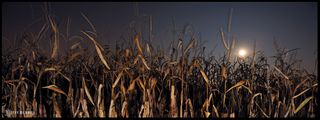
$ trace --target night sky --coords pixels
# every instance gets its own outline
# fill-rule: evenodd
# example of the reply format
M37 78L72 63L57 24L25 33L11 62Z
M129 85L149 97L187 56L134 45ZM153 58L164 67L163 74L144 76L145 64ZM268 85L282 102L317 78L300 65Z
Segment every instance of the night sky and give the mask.
M221 27L227 32L228 17L230 8L233 8L231 31L231 35L235 35L237 42L236 49L245 48L250 51L253 47L254 39L257 43L257 50L263 51L266 56L270 58L275 52L273 45L274 37L280 46L288 49L301 48L298 52L298 58L303 60L302 65L309 70L313 70L318 48L317 44L317 3L313 3L295 2L297 3L287 2L283 3L279 2L273 3L263 2L259 3L243 2L218 2L166 2L160 3L156 2L144 3L135 3L131 2L123 3L70 3L65 2L61 3L50 3L49 13L53 14L59 25L61 32L65 32L67 18L70 17L71 21L70 30L70 35L81 35L80 30L90 30L90 26L81 15L82 12L89 18L96 28L99 36L99 42L103 44L108 44L112 46L130 31L130 26L137 21L141 21L144 27L142 28L145 32L144 40L147 41L149 18L148 16L152 15L153 25L153 46L156 48L168 49L169 45L172 40L173 20L176 26L176 31L180 33L184 26L189 24L193 27L192 31L200 38L206 48L207 53L213 50L213 55L218 57L223 55L224 48L219 36L219 31ZM42 8L45 3L2 3L2 49L4 53L8 47L17 45L20 42L14 41L15 37L21 35L23 31L34 32L39 32L43 23L40 19L44 13ZM62 41L61 44L64 49L78 41ZM49 49L49 41L41 41L41 43ZM92 42L86 41L89 45L89 47L93 48ZM189 39L186 37L184 44L188 43ZM273 62L273 59L268 60Z

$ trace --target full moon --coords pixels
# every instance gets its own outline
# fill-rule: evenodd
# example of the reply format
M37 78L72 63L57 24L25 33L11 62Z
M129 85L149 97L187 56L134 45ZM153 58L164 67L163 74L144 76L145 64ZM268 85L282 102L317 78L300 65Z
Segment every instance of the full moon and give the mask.
M243 49L239 50L239 56L241 57L245 57L247 53L247 51Z

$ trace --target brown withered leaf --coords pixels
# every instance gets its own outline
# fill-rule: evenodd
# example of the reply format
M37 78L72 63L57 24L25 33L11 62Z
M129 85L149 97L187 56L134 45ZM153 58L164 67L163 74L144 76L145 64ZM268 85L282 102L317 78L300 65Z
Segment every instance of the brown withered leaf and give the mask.
M86 85L86 83L84 77L82 77L82 85L84 88L86 94L89 100L92 104L93 105L95 105L93 101L89 91Z
M209 84L209 80L208 77L205 72L201 69L200 70L200 71L206 83Z
M147 69L150 70L150 67L148 66L146 61L143 56L139 54L138 56L139 56L142 62Z
M189 43L187 47L184 51L184 56L189 50L190 49L195 46L195 39L192 39Z
M59 37L58 33L59 33L57 24L55 22L51 16L49 16L49 21L52 29L54 33L54 43L52 49L51 58L56 58L58 54L59 44Z
M224 64L223 66L222 64L221 69L221 75L224 81L225 80L227 79L227 70Z
M138 84L142 90L143 91L145 91L145 87L141 79L138 79Z
M156 86L157 82L156 78L153 78L152 76L151 81L151 89L154 89Z
M55 92L60 93L68 97L66 93L60 89L55 85L50 85L48 86L43 87L41 88L46 88L54 91Z
M205 113L205 117L208 118L209 117L211 113L206 111L204 111Z
M113 85L112 84L112 88L115 88L117 84L121 78L123 74L123 71L121 71L118 75Z
M139 54L143 54L142 48L140 42L139 38L140 40L140 34L136 34L134 39L135 43L137 46Z
M135 79L130 81L130 84L128 88L128 91L131 92L133 91L135 87L135 83L136 79L140 78L138 77Z
M92 36L91 36L87 33L83 31L81 32L86 35L94 44L95 45L96 51L97 52L100 59L104 65L109 71L110 69L110 68L105 59L102 53L103 49L104 48L98 47L100 46Z
M217 109L213 103L213 108L216 115L216 117L218 117L219 119L219 114Z
M126 93L126 89L123 84L120 84L120 89L123 95L127 94Z
M236 87L238 87L242 85L246 82L246 80L242 80L240 81L226 91L227 94L230 90L231 90Z
M78 42L74 44L70 47L70 50L73 50L79 46L80 46L80 42Z

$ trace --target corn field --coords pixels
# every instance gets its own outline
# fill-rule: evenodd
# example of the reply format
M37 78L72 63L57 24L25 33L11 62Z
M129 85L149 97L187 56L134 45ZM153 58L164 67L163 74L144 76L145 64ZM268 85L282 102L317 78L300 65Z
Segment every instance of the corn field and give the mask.
M48 15L46 23L38 33L29 33L20 37L23 45L7 52L2 55L2 87L1 91L2 97L2 117L15 118L76 118L99 117L131 118L150 117L180 117L195 118L199 117L212 118L258 118L315 117L318 106L317 101L318 89L317 76L299 67L297 60L290 60L286 58L289 53L298 49L287 50L276 45L277 54L273 57L275 61L269 61L268 57L263 56L263 52L254 50L253 54L244 58L233 57L235 42L226 38L223 29L220 30L220 36L225 49L225 56L218 58L213 55L209 56L205 55L198 38L185 39L181 37L173 41L170 47L170 52L155 48L153 43L141 40L141 32L136 32L126 40L127 45L111 49L99 43L98 36L94 26L85 15L83 15L93 30L82 30L78 37L88 42L93 49L94 54L90 54L88 50L81 47L81 42L73 44L64 55L59 54L59 42L65 39L56 21ZM44 52L38 42L43 40L52 42L50 53Z

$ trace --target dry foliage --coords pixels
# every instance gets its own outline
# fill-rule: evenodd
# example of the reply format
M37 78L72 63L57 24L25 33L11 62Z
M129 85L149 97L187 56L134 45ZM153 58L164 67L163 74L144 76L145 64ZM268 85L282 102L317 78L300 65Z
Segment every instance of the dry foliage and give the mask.
M220 31L223 44L227 52L221 59L214 56L204 56L204 51L198 50L202 47L198 38L193 35L186 47L182 46L188 39L179 38L178 44L171 44L170 51L167 55L163 50L153 48L152 43L147 43L142 40L141 33L136 33L124 42L135 43L115 49L103 48L98 42L96 30L87 17L83 15L90 25L94 32L82 31L84 37L74 36L69 38L80 38L92 42L96 53L92 54L81 48L82 42L75 42L65 56L58 54L59 43L62 33L54 19L50 17L48 23L54 31L46 31L46 24L37 35L29 34L22 38L28 44L2 55L2 112L2 117L18 118L31 117L118 117L122 118L133 117L222 117L265 117L269 118L276 117L315 117L315 112L318 107L317 100L318 89L317 76L306 71L298 66L298 62L292 59L290 61L284 58L290 52L275 46L278 52L273 64L257 50L253 55L241 60L232 61L231 56L235 40L229 46L224 30ZM42 51L38 45L32 42L36 39L44 40L44 36L48 35L52 32L54 42L51 54ZM5 111L33 111L32 115Z

